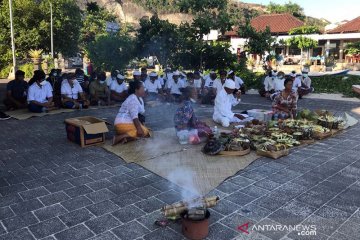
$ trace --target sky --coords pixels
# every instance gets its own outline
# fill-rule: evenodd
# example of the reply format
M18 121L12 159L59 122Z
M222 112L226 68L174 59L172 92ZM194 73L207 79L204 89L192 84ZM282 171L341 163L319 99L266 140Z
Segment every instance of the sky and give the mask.
M324 18L332 22L336 22L344 20L351 20L359 16L360 16L360 0L291 0L299 5L304 8L305 15L320 18ZM256 3L266 5L271 1L278 4L283 4L289 1L287 0L241 0L241 2Z

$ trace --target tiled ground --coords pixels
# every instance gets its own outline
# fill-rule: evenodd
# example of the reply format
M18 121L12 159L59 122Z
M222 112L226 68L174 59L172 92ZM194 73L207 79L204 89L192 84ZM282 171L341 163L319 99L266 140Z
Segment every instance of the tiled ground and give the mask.
M160 215L159 210L163 205L180 200L179 189L160 177L134 164L127 164L116 156L98 147L82 149L66 140L63 122L65 118L83 115L90 115L107 118L111 123L117 111L116 107L102 110L91 110L30 119L25 121L12 120L0 122L2 137L0 144L0 239L8 240L15 239L48 239L67 240L90 239L143 239L147 240L182 239L181 225L173 224L166 228L157 228L153 223ZM224 239L359 239L360 231L360 153L359 149L360 127L356 126L340 135L310 146L293 150L291 155L275 161L264 158L258 160L226 181L211 193L220 196L222 200L212 211L209 239L219 240ZM317 229L317 236L300 237L297 232L277 231L250 231L249 235L237 230L238 226L248 222L251 226L256 223L278 225L313 224ZM153 130L172 126L173 106L164 105L162 109L152 108L147 111L147 119ZM300 100L300 107L324 108L339 112L348 111L359 106L355 102ZM245 96L240 109L260 108L270 104L257 96ZM211 116L212 109L199 108L198 113L200 117Z

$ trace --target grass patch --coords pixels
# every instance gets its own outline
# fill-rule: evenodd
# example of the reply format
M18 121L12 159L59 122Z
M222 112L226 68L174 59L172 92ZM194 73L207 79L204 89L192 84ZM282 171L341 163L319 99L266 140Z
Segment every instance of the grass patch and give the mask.
M352 85L360 85L360 76L356 76L348 75L345 76L328 76L316 77L312 77L312 85L315 89L316 94L317 93L340 93L347 97L359 97L359 95L352 91Z

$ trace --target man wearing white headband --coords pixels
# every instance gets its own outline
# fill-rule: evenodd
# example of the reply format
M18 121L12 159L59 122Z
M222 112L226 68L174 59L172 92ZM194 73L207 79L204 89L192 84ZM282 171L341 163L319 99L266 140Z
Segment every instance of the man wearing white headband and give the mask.
M299 88L301 87L301 78L299 77L297 77L296 71L292 71L292 74L291 72L290 76L293 80L293 85L292 89L294 93L295 92L297 93Z
M305 95L312 93L314 90L314 89L311 84L312 83L310 77L308 75L308 69L303 69L302 74L303 75L298 78L301 80L301 85L298 89L298 94L300 99L301 98Z
M177 102L181 101L181 89L184 88L185 88L185 83L183 80L179 79L180 73L179 71L175 71L172 75L172 79L169 79L167 89L168 87L168 93L170 94L168 100L172 102L174 101Z
M162 87L160 81L158 80L158 76L156 72L151 72L149 75L149 79L146 80L144 85L147 93L147 95L146 99L149 100L155 100L159 98L159 94L162 94Z
M136 70L134 71L133 72L133 76L134 80L139 80L140 82L141 78L141 72L137 70Z
M111 99L117 102L123 102L127 97L128 96L127 91L127 87L124 80L125 80L125 77L123 75L119 74L116 75L116 80L112 82L111 87L110 85L111 95Z
M240 78L241 77L235 76L235 72L232 70L231 69L228 73L228 78L233 80L235 83L236 90L237 89L239 90L243 93L241 94L245 94L246 88L245 90L245 85L244 81Z
M236 106L241 100L240 98L241 96L241 92L239 91L237 92L235 97L234 98L235 83L233 80L227 79L224 84L222 89L217 95L215 99L215 104L214 109L213 120L218 123L219 123L224 127L229 127L230 123L235 122L239 122L244 119L246 118L240 114L236 114L232 112L232 106Z

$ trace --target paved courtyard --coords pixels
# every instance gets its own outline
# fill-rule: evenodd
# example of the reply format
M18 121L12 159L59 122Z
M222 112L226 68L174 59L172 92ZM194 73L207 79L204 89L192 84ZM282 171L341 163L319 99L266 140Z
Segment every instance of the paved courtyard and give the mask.
M99 110L87 110L20 121L12 120L0 122L2 137L0 144L0 240L55 239L60 240L101 239L105 240L118 239L128 240L135 239L156 240L169 239L174 240L183 238L180 225L175 223L165 228L156 227L153 222L161 216L159 209L164 205L181 200L180 189L164 179L135 164L129 164L99 147L82 148L67 141L63 122L65 118L88 115L105 118L112 123L118 108L110 108ZM224 182L208 195L219 195L221 200L217 206L211 210L211 224L208 239L216 240L229 239L325 239L342 240L360 239L360 125L356 126L332 138L309 146L293 149L290 155L277 160L262 158L258 159L249 166ZM359 103L340 101L305 99L299 102L300 108L327 109L340 113L360 107ZM165 105L161 108L147 108L147 122L155 130L172 126L172 117L176 107ZM295 231L251 231L253 224L262 225L316 225L316 236L301 236ZM239 109L263 108L271 103L254 95L245 95ZM212 109L199 107L198 114L199 118L211 116ZM238 226L249 222L249 235L238 230Z

